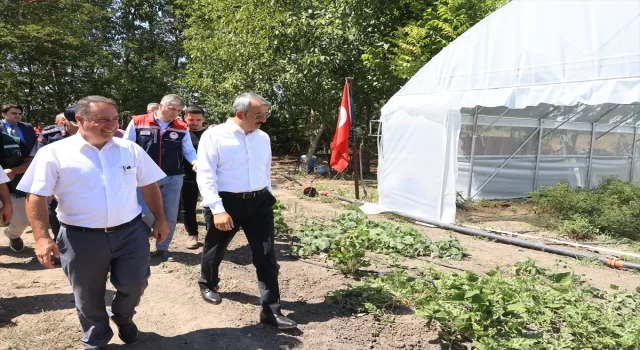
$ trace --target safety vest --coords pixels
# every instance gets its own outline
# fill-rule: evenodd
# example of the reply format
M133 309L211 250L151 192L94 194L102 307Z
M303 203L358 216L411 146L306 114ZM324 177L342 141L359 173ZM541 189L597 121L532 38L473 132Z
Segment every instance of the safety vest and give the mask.
M135 127L136 141L158 165L164 172L168 176L184 174L183 161L182 141L188 131L188 125L184 122L177 119L171 122L163 134L161 134L161 127L155 120L154 112L142 115L134 116L132 118Z

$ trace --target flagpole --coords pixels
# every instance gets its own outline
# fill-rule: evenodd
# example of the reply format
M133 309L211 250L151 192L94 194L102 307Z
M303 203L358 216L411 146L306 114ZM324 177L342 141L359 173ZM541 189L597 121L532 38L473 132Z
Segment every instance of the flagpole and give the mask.
M356 138L355 131L355 124L353 111L352 88L352 83L353 77L346 77L346 82L348 86L349 96L349 113L351 120L351 130L352 154L353 174L355 194L355 199L360 199L359 192L359 162Z

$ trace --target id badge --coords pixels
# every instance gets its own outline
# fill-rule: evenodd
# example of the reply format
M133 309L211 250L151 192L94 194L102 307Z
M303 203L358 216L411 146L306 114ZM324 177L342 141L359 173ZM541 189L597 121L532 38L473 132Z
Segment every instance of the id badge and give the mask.
M150 136L151 134L151 130L141 130L140 133L141 136Z

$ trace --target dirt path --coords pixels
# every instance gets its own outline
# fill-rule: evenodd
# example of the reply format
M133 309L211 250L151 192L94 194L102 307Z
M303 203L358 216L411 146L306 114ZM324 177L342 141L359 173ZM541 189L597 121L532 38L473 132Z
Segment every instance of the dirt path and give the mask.
M187 237L180 223L171 248L179 262L159 264L152 260L152 276L135 318L141 333L140 342L134 346L124 346L116 335L108 348L163 349L381 349L441 349L436 330L426 328L425 322L410 315L397 316L393 324L381 323L370 316L356 317L344 315L338 307L323 303L326 295L352 281L336 272L288 258L286 242L278 242L281 295L284 314L299 322L299 329L292 332L280 332L272 327L258 324L258 290L250 252L242 232L236 236L221 268L221 291L223 303L214 307L201 300L196 284L201 250L189 250L182 248ZM0 349L77 349L82 347L78 340L81 336L70 287L61 269L47 270L40 266L33 253L33 241L29 233L24 234L26 249L18 254L9 251L7 238L0 234ZM471 255L467 260L450 264L482 273L497 266L505 268L530 256L545 266L574 270L602 289L615 284L631 289L640 285L640 274L586 265L567 258L457 235ZM299 224L301 216L316 216L328 219L350 208L341 202L300 198L298 186L274 175L275 194L288 208L285 216L292 226ZM448 235L445 231L416 226L434 240ZM114 294L114 288L108 283L107 304ZM202 224L200 231L203 238L205 230Z

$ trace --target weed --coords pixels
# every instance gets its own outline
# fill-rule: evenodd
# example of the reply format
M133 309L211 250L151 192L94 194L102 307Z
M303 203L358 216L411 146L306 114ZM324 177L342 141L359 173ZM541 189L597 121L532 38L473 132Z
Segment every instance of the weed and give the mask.
M297 237L300 245L292 247L291 253L295 256L304 256L313 255L321 252L329 253L330 258L338 259L349 256L357 260L361 250L390 255L394 254L409 257L428 256L446 259L462 260L466 252L455 237L449 237L439 242L432 242L417 230L407 225L378 221L368 220L365 215L355 212L349 212L340 215L328 222L315 219L307 219L300 228ZM347 253L351 248L353 255Z
M583 284L579 277L569 272L554 272L536 265L535 261L529 260L514 264L513 276L507 276L499 269L489 271L486 276L477 276L469 272L463 274L438 272L432 275L425 271L429 278L435 278L438 291L423 281L411 278L401 272L383 277L374 278L355 283L344 290L333 292L327 300L337 302L348 309L359 312L370 312L379 315L391 312L399 306L413 308L418 316L426 319L429 325L438 322L442 340L451 343L472 341L475 349L637 349L640 345L640 294L627 292L613 285L613 291L607 292Z
M273 207L274 221L274 227L277 235L287 235L291 233L292 229L288 225L285 220L284 214L284 210L286 210L286 208L280 201L276 201Z
M554 216L557 220L556 226L567 234L578 238L592 236L599 232L616 237L624 237L632 239L640 239L640 188L631 183L618 180L614 178L606 178L598 187L593 189L575 188L571 189L567 183L563 183L530 193L531 201L536 205L536 211Z
M562 220L558 226L558 230L561 235L567 236L574 239L580 239L591 238L599 233L598 229L593 226L586 217L579 215L574 215L571 220Z

